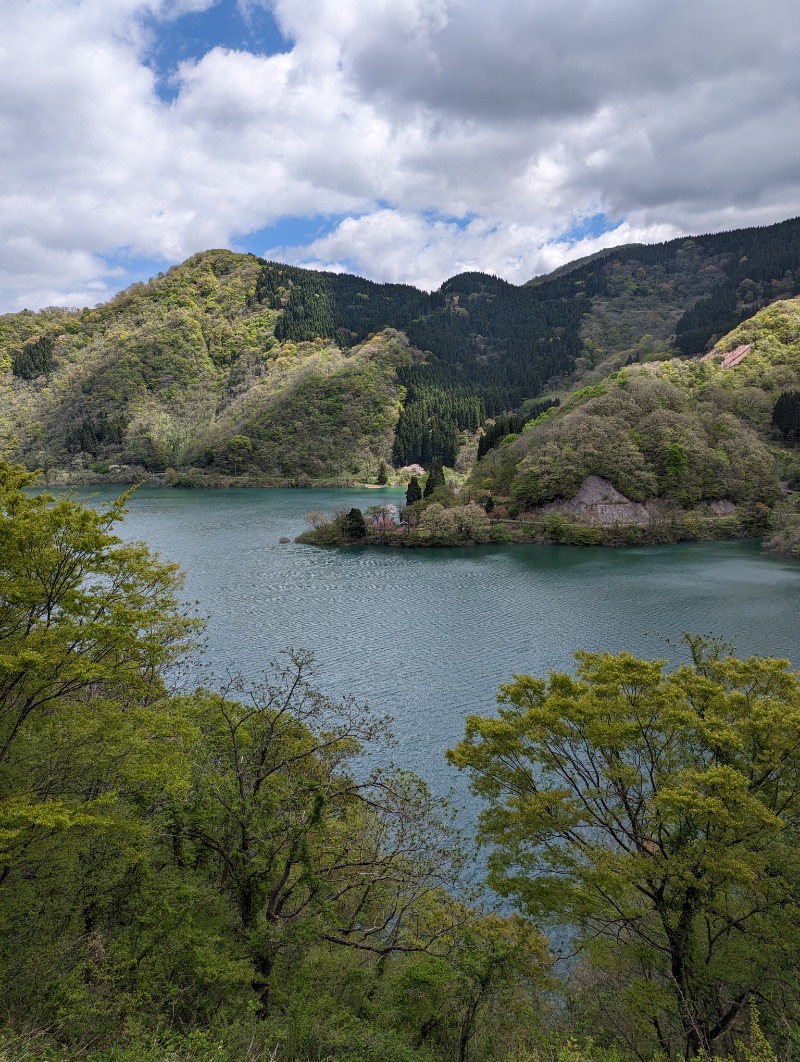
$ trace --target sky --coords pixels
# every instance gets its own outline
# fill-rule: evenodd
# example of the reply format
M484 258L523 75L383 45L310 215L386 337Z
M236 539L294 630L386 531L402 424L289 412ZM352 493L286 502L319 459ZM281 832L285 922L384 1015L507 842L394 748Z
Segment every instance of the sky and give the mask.
M227 247L298 265L351 272L376 280L406 282L430 290L464 270L481 270L518 283L603 247L769 223L800 215L800 23L796 0L411 0L0 0L0 313L29 307L93 305L205 248Z

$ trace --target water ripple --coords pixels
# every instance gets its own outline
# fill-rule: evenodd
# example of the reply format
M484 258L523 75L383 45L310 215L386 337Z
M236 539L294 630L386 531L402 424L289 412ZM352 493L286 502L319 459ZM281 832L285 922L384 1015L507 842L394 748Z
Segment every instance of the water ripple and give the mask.
M444 762L443 751L461 738L466 714L493 711L497 687L515 673L547 674L550 669L571 669L574 649L630 651L649 657L669 657L683 631L713 632L733 643L741 654L769 653L800 661L800 562L762 555L753 542L700 543L632 550L570 549L566 547L494 547L448 550L327 550L277 543L280 535L294 536L304 529L304 512L375 504L374 492L290 491L172 491L141 487L133 496L123 532L180 561L187 574L186 593L209 618L207 663L220 673L227 669L255 678L283 648L313 648L320 664L320 684L335 695L349 692L394 716L399 745L395 759L424 776L438 792L464 784ZM384 499L398 501L402 492L389 491Z

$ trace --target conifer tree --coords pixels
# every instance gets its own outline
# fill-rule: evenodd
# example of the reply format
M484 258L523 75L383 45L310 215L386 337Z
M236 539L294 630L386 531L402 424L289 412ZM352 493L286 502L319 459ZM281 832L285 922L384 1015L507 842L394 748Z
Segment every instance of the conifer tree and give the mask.
M442 462L440 457L433 458L423 493L423 497L428 498L437 488L445 486L445 480Z
M406 504L409 506L422 499L423 493L418 480L417 476L412 476L409 482L406 493Z
M345 518L345 531L348 537L352 539L363 539L366 535L366 523L362 512L359 508L353 507L347 514Z
M795 390L786 392L780 395L773 410L772 421L786 437L800 439L800 391Z

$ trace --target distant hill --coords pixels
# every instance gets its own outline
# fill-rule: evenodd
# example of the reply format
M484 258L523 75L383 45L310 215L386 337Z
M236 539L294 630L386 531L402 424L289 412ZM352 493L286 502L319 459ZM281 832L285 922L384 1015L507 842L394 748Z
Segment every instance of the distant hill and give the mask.
M573 497L588 475L602 477L635 503L663 498L685 508L723 499L747 508L772 505L781 495L781 477L800 488L800 299L794 298L765 307L719 340L707 356L633 363L596 382L577 389L515 434L508 434L480 461L474 476L474 487L511 498L514 510L528 511L551 501ZM776 418L776 407L786 410Z
M144 285L139 283L95 310L27 312L0 317L0 451L31 466L65 469L74 475L107 473L111 466L122 465L152 471L189 466L220 476L254 473L265 482L292 482L304 477L335 482L373 478L381 460L389 459L400 408L397 368L413 360L406 336L388 330L344 350L332 340L276 340L275 327L282 314L254 297L262 265L255 257L214 250L195 257Z
M349 481L373 477L380 461L428 463L437 456L452 465L464 430L474 430L488 417L531 411L540 399L567 393L575 383L597 381L627 363L705 353L720 337L768 304L800 293L800 218L768 227L610 250L527 285L516 286L482 273L461 273L430 294L407 285L378 284L352 276L304 270L226 251L207 251L92 310L27 312L0 317L0 452L28 464L90 474L121 464L152 470L187 466L216 475L260 477L260 481Z

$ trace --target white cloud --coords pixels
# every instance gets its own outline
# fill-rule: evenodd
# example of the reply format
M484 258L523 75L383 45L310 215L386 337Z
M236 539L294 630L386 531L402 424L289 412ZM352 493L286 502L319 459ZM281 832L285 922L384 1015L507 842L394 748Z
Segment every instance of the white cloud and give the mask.
M182 13L205 11L215 0L19 0L7 6L0 35L0 143L0 277L5 308L84 297L94 302L123 281L105 261L134 256L173 262L208 246L229 245L283 217L344 215L332 233L306 246L277 249L291 260L335 265L347 261L375 278L407 280L430 288L462 269L481 269L520 281L592 248L558 239L579 219L602 211L625 223L602 241L622 242L778 220L799 213L800 142L794 134L800 115L800 25L793 0L775 0L755 11L745 0L610 0L606 2L545 0L249 0L238 0L249 19L269 5L292 49L274 56L216 48L174 71L175 101L161 100L149 59L166 19L178 30Z
M624 223L599 237L569 241L553 239L541 228L510 223L492 224L477 218L464 226L451 220L435 219L384 209L356 218L347 218L331 233L300 249L285 247L266 248L264 254L268 259L288 261L307 267L357 272L377 280L415 284L429 290L435 289L446 279L461 272L484 271L520 284L571 260L604 248L626 243L663 241L680 234L670 225L639 227Z

